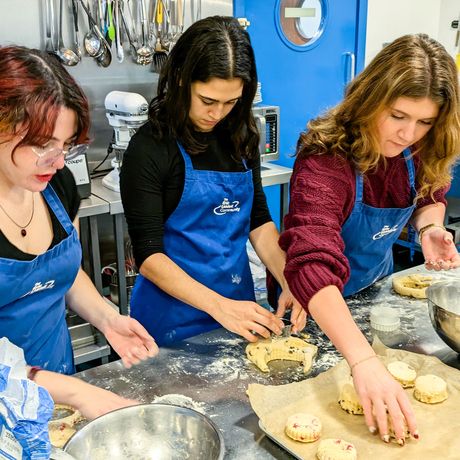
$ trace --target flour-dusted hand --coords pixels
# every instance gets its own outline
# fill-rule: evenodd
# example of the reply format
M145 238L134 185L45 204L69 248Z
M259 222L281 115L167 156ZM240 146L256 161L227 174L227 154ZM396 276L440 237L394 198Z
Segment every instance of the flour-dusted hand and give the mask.
M218 303L218 307L212 311L212 317L230 331L242 336L251 342L255 342L259 338L254 333L265 338L269 338L271 331L280 336L283 327L283 323L281 319L276 316L265 308L252 301L238 301L225 298L221 298Z
M287 310L291 310L290 320L292 324L292 332L296 333L304 329L306 325L307 315L306 310L302 306L295 298L287 286L282 291L279 297L278 302L278 307L276 311L276 316L282 318Z
M405 427L406 423L411 434L415 439L419 438L416 423L415 416L407 395L400 384L394 379L382 363L376 356L370 359L365 359L354 366L352 371L355 388L362 404L366 423L372 433L378 432L383 441L389 442L390 437L388 423L389 417L392 421L396 438L399 444L403 445L405 441Z
M125 367L128 368L138 363L143 360L154 357L158 354L159 350L153 338L137 320L124 315L115 314L107 317L101 330L113 348L120 357Z
M425 231L421 240L422 251L425 259L425 265L428 270L446 270L460 266L460 256L456 247L453 241L452 235L441 227L433 226L433 227Z

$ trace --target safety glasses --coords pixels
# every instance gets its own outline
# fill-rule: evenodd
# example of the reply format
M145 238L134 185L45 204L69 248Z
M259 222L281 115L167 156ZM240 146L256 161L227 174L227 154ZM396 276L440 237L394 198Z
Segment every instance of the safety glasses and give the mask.
M87 152L88 148L88 144L80 144L78 145L72 146L66 149L62 149L58 147L52 147L52 146L43 148L34 146L32 150L38 158L37 159L36 166L49 166L53 164L58 160L61 155L64 156L65 160L69 160Z

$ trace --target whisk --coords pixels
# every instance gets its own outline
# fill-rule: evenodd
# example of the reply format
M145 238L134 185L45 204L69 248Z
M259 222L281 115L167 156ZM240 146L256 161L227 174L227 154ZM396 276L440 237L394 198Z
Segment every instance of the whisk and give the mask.
M163 7L164 8L162 0L157 0L155 12L155 20L157 32L156 40L152 64L152 70L155 72L160 73L161 69L165 62L167 58L167 51L164 47L162 41L163 11L164 13Z

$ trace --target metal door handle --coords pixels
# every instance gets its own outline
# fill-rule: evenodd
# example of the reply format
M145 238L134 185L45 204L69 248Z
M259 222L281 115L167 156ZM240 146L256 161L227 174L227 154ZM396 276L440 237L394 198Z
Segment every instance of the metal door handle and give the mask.
M355 77L355 54L352 52L346 52L345 54L344 52L345 58L345 84L347 84L352 81Z

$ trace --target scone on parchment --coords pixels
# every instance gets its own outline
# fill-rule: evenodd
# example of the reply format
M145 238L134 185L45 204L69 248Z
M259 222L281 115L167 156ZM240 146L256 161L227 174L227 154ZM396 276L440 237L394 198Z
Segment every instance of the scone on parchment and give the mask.
M404 362L400 361L393 361L386 366L391 375L401 384L403 388L409 388L414 387L417 374L414 368Z
M343 384L341 388L339 397L338 402L342 409L351 414L358 415L363 415L364 411L358 396L354 387L353 381L351 379Z
M447 385L445 381L441 378L435 375L427 374L416 378L415 382L414 397L418 400L424 403L432 404L439 403L447 399L448 395L447 390Z
M333 439L329 438L320 441L316 455L318 460L357 460L357 451L354 445L342 439Z
M297 413L288 417L285 427L285 434L294 440L306 443L316 441L321 436L322 426L320 419L312 414L304 413Z

